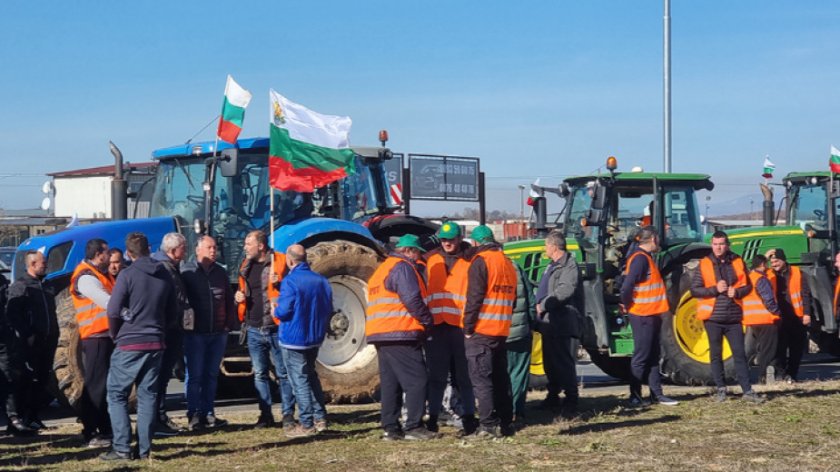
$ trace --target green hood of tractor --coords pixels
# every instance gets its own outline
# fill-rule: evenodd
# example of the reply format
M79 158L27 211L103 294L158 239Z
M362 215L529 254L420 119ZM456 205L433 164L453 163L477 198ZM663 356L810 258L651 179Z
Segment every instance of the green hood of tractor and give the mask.
M770 249L783 248L790 264L801 264L801 255L809 251L809 239L803 230L798 226L770 226L768 227L758 227L735 229L727 231L730 240L731 250L742 257L749 266L750 259L759 254L763 255ZM706 242L710 241L712 234L706 234Z

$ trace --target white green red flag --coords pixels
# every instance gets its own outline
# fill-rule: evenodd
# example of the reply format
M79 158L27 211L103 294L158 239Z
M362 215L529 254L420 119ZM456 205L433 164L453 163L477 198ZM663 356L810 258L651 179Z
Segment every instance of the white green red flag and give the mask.
M270 89L270 146L269 150L270 184L277 189L308 192L354 173L354 153L349 146L349 134L352 123L351 117L321 114L289 100L275 91Z
M217 137L221 140L233 144L235 144L243 125L245 110L252 98L252 94L243 88L228 74L226 85L222 111L217 133Z
M762 176L766 179L770 179L773 177L773 173L775 169L775 164L770 160L768 154L764 160L763 172Z
M830 169L832 173L840 173L840 152L837 148L832 145L830 149L831 156L830 157Z

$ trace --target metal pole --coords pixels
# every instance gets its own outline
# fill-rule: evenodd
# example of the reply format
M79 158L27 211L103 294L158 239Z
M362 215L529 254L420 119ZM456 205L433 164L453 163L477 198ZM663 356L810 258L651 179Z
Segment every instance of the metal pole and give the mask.
M664 45L663 52L663 71L664 75L663 86L664 99L663 106L664 134L663 150L664 156L664 172L671 173L671 66L670 58L671 54L670 41L671 37L670 0L664 0L664 15L663 19L664 33L663 41Z
M525 185L520 184L518 187L520 190L520 222L525 220L524 219L524 193Z

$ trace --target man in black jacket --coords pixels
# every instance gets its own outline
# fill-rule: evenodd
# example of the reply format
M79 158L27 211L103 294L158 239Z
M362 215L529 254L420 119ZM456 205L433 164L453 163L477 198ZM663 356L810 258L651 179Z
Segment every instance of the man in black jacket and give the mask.
M23 367L20 390L20 413L29 427L35 429L45 428L39 417L39 411L48 404L51 398L48 389L59 332L55 306L55 295L53 287L41 283L46 274L46 260L43 254L37 251L29 251L25 256L26 271L9 289L9 299L7 307L8 321L16 333L21 348L18 352L21 356L20 361Z
M18 415L18 387L20 380L20 366L15 352L17 344L14 334L7 322L6 309L8 282L5 277L0 276L0 415L6 415L7 423L6 433L14 435L31 435L34 431L26 425Z

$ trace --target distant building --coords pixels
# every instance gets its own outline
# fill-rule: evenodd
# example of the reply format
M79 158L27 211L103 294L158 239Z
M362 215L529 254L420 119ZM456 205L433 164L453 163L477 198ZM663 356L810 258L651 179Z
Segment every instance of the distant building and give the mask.
M112 217L111 198L111 184L114 174L114 165L97 167L46 174L53 178L55 193L54 215L58 217L69 217L76 216L81 219L108 219ZM129 193L139 195L128 200L128 217L148 217L152 186L152 181L156 167L156 162L144 162L142 163L127 163L124 167L124 174L128 184Z

